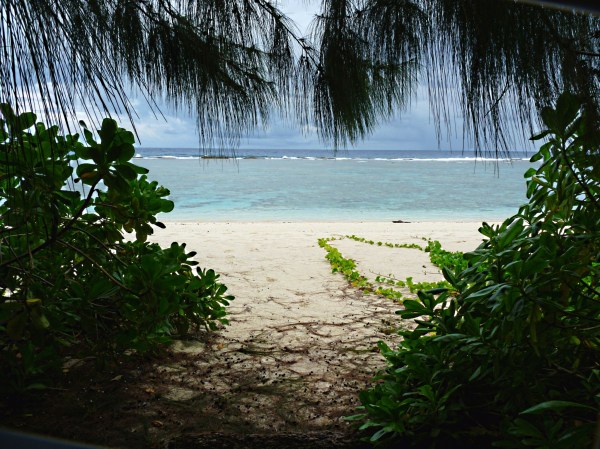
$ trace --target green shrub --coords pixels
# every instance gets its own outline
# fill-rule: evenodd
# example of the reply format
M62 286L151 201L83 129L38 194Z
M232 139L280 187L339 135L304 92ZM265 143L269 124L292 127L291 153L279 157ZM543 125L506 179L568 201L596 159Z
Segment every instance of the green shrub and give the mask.
M195 253L186 253L184 244L173 243L168 249L145 242L154 225L164 227L156 218L156 214L173 210L173 203L166 198L170 191L146 179L147 170L132 164L134 136L109 119L103 120L98 143L84 124L84 145L77 135L60 136L56 126L46 128L31 112L16 116L8 105L0 105L4 120L0 121L0 373L12 382L4 387L21 389L38 386L53 369L60 367L65 356L80 356L92 354L100 358L131 349L141 352L152 351L175 335L199 328L215 329L218 323L226 323L224 307L231 298L213 270L192 269L197 263L191 260ZM123 231L135 233L135 242L124 239Z
M391 349L381 342L380 348L389 365L374 387L361 393L362 413L352 418L363 421L363 428L373 428L372 441L403 440L413 445L432 447L577 448L591 447L600 403L600 205L600 160L598 129L588 129L585 114L574 97L564 93L555 109L544 109L543 117L548 130L533 139L549 138L532 159L542 165L526 172L528 201L517 214L498 226L483 225L479 231L487 238L476 250L464 255L470 265L462 271L444 270L445 278L457 291L457 296L419 292L418 300L404 300L404 310L398 312L403 319L415 319L417 326L413 331L405 331L399 348Z

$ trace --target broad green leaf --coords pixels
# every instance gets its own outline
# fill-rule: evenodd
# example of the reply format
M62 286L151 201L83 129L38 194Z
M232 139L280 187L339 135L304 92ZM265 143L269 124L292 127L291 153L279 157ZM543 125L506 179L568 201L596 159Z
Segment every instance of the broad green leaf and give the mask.
M50 324L48 320L42 311L38 309L35 309L30 311L29 315L33 326L39 330L45 330L49 328Z
M120 145L127 144L131 146L135 145L135 137L133 133L124 129L120 128L117 133L115 137L115 145Z
M113 140L118 128L117 124L115 120L109 118L105 118L102 123L101 129L97 132L101 138L101 142L102 146L106 149L113 143Z
M547 107L542 109L541 114L540 114L545 125L553 132L563 131L559 129L558 122L556 115L556 112L551 108Z
M548 411L561 410L567 408L577 408L584 409L592 411L596 411L595 408L588 405L578 403L569 401L552 400L540 403L521 412L520 414L537 414L542 413Z
M580 103L576 96L567 92L563 92L559 97L557 101L556 110L556 114L558 121L558 123L562 129L566 129L569 124L574 121L577 116L580 107Z
M496 291L501 288L502 288L503 284L495 284L478 290L468 296L467 298L471 300L474 299L478 299L484 297L490 296Z
M12 108L9 104L5 103L0 103L0 112L4 118L4 119L3 123L7 123L10 121L14 121L15 117L16 119L14 112Z
M534 141L539 140L545 137L551 133L551 131L547 130L544 131L531 137L530 140Z
M134 157L135 153L135 149L133 145L127 143L125 144L120 145L121 150L117 158L116 157L116 161L121 162L126 162L130 160Z
M480 365L473 373L470 377L469 380L469 382L471 382L475 380L480 376L482 369L482 368Z
M463 334L459 334L453 333L455 334L447 334L439 336L434 337L432 341L441 342L446 342L460 340L465 338L466 336Z
M99 172L95 171L91 172L89 172L83 173L80 177L81 181L85 184L88 185L92 185L99 181L100 177L101 177Z
M133 170L130 166L122 164L118 164L120 165L115 165L115 169L117 173L127 180L131 181L137 178L137 174L135 170Z
M95 146L96 144L92 133L89 129L85 128L83 130L84 137L86 142L91 146Z
M128 193L131 189L131 185L121 176L110 173L104 177L104 183L109 189L113 189L120 194L124 194Z
M119 165L126 165L130 167L138 174L144 175L149 173L149 170L143 167L133 164L129 162L123 162L123 163Z
M172 211L174 209L175 205L173 201L167 200L161 200L161 205L159 211L163 213L167 213Z
M89 148L82 145L77 147L74 150L75 155L79 158L84 160L88 160L92 159Z
M82 177L84 174L92 172L96 172L98 167L96 164L84 163L83 164L79 164L76 169L76 172L79 177Z
M524 220L518 219L509 226L506 231L501 234L499 242L501 247L505 247L511 242L524 230L523 221Z

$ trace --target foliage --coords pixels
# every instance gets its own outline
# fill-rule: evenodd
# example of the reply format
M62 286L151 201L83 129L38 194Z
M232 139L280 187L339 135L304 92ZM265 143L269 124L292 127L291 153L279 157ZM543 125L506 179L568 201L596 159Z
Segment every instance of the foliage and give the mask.
M131 348L140 352L148 351L169 340L173 334L182 334L199 327L214 329L219 322L226 323L224 307L231 298L213 270L192 269L198 263L191 260L195 253L185 251L185 244L173 243L168 249L145 242L154 225L164 227L156 218L156 213L172 211L173 203L166 198L170 191L146 179L147 170L129 162L134 153L132 133L117 127L115 120L105 119L99 132L100 142L95 141L91 131L84 127L85 144L81 143L78 135L60 136L56 126L46 128L31 112L17 115L4 103L0 108L4 119L0 123L0 369L4 379L10 379L12 388L29 388L37 378L60 365L64 356L94 354L99 358ZM124 240L123 231L135 232L135 241ZM78 177L72 182L74 169Z
M388 369L378 377L380 383L360 394L364 413L353 418L364 420L363 428L376 429L371 441L401 438L431 447L489 447L492 442L496 447L575 448L591 447L600 401L600 208L599 131L590 127L575 97L563 93L555 109L545 108L542 114L548 130L535 137L548 139L532 159L541 165L528 171L528 203L500 226L483 225L479 230L487 239L476 250L464 255L470 265L463 271L444 270L445 278L459 292L456 296L435 292L419 292L417 300L406 300L399 316L416 321L417 328L400 333L405 338L395 351L380 342L380 348L388 363Z
M437 266L441 267L445 267L454 271L462 271L468 267L468 261L461 252L450 252L443 249L440 242L438 241L429 240L424 250L430 254L431 262Z
M535 120L533 109L554 100L566 87L597 103L600 86L599 17L532 5L530 1L462 0L323 0L309 35L302 35L274 0L116 0L0 1L0 42L11 44L0 46L0 100L23 108L43 110L54 122L66 125L81 103L91 117L123 111L135 118L127 86L134 85L153 107L164 100L196 116L200 139L209 147L213 138L224 138L225 144L267 120L275 107L299 119L301 125L315 125L321 136L336 146L362 138L397 111L408 107L419 85L427 85L437 126L448 125L458 110L475 142L491 144L481 148L507 146L505 139L515 125L528 132Z
M333 273L339 272L344 275L346 278L353 286L361 288L364 292L373 292L373 287L366 277L360 274L356 269L356 264L354 260L345 258L338 249L329 244L330 241L335 240L334 238L328 239L322 238L318 240L319 246L325 249L327 253L325 257L331 264Z
M369 281L367 277L356 270L356 264L354 260L345 258L340 251L329 243L344 238L371 245L376 245L382 247L415 249L428 252L432 263L438 267L445 266L455 270L464 266L466 262L461 252L449 252L442 249L440 242L429 240L425 248L417 244L395 243L369 240L355 235L347 235L341 238L321 238L318 242L320 247L324 248L327 253L325 257L331 264L333 273L339 272L344 275L351 285L360 289L365 293L377 294L387 298L399 301L405 300L403 293L394 287L408 288L411 293L415 293L420 290L439 289L447 289L452 287L447 281L414 283L411 276L404 280L395 279L392 275L387 276L379 274L375 278L375 283Z
M384 246L392 248L401 248L416 249L424 251L427 250L421 246L417 244L408 244L402 243L404 244L386 242L369 240L355 235L347 235L346 238L359 242L365 243L371 245ZM441 249L441 244L437 246Z

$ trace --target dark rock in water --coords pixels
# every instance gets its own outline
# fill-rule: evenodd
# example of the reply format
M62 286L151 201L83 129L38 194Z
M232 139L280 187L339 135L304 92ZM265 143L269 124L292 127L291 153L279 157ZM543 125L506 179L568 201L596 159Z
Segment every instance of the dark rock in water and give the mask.
M392 221L392 223L409 223L411 222L400 220L396 220Z

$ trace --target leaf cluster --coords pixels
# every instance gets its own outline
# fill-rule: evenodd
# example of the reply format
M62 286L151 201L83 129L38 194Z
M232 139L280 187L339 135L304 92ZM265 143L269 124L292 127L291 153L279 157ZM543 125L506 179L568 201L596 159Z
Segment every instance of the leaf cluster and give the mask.
M464 254L469 266L462 270L443 270L446 279L457 292L456 297L444 292L419 292L417 300L405 300L399 315L405 319L414 319L417 326L414 330L400 332L404 338L397 350L380 343L381 351L388 363L388 369L379 375L379 383L361 394L363 413L353 418L364 421L363 428L375 429L371 441L401 439L429 447L453 447L556 448L591 447L600 403L600 233L600 179L597 161L600 142L598 128L590 128L580 102L572 95L562 94L555 109L547 108L542 113L548 129L534 139L548 138L533 159L540 165L527 171L529 201L517 213L498 226L483 224L479 231L487 238L474 252Z
M327 253L325 257L330 262L333 273L339 272L344 275L351 285L358 288L365 293L375 294L398 301L405 301L404 294L397 288L406 288L413 294L421 290L442 289L446 290L451 287L447 281L427 282L429 281L415 283L412 277L402 280L395 279L392 275L386 276L378 274L373 283L356 269L356 262L352 259L345 258L338 249L328 243L345 238L371 245L392 248L404 248L421 250L429 253L431 262L435 265L446 270L456 270L467 264L461 252L449 252L442 249L440 242L429 240L426 247L413 243L395 243L369 240L355 235L347 235L340 238L318 239L319 246L325 249Z
M194 252L187 252L184 244L174 243L166 249L146 241L153 232L152 225L163 227L155 215L173 210L168 190L146 179L147 170L130 162L134 152L132 133L118 127L114 120L105 119L98 133L100 140L96 141L92 132L83 126L83 144L79 135L60 136L57 126L46 127L31 113L16 114L6 103L0 106L4 119L0 121L0 373L11 382L5 388L26 388L45 380L44 376L60 366L66 356L94 355L99 359L133 349L140 353L153 350L176 335L200 328L215 329L218 323L226 323L224 308L232 298L214 270L195 268ZM135 233L135 239L126 239L123 233Z

